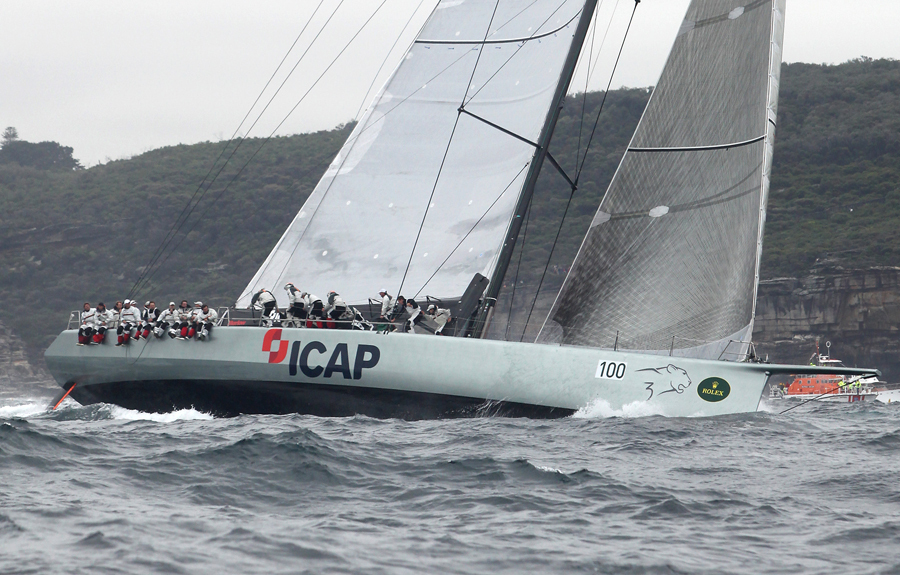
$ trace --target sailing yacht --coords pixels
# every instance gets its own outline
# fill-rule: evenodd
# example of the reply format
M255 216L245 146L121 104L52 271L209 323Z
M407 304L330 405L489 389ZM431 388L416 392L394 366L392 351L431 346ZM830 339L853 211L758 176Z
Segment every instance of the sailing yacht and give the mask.
M173 345L168 341L141 341L122 349L111 346L76 347L74 330L64 331L45 353L48 366L63 389L81 403L109 402L135 409L158 411L189 406L222 414L271 413L417 418L492 415L560 417L600 404L616 411L632 407L670 416L708 416L756 410L769 374L819 372L816 366L777 366L749 361L776 119L785 0L695 0L690 4L656 88L554 304L534 342L497 341L484 338L540 171L553 170L575 185L549 152L553 131L596 8L597 0L441 0L318 184L261 267L237 299L237 308L247 308L259 288L275 289L290 281L313 293L326 293L337 284L348 304L363 305L377 284L418 299L427 297L452 305L458 326L454 337L348 330L222 325L204 345ZM843 374L869 374L873 370L844 369Z

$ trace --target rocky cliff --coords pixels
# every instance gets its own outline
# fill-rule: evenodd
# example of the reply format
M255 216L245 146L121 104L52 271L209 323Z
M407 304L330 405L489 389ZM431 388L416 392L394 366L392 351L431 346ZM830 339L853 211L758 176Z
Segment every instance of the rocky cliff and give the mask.
M27 389L29 396L42 396L55 390L56 386L48 372L42 366L37 366L30 362L23 342L19 338L12 334L6 326L0 323L0 398L7 396L23 397L22 392Z
M825 341L831 341L831 354L851 366L875 367L881 369L888 382L900 382L900 267L876 267L861 270L829 269L814 269L811 275L801 278L779 278L761 282L757 303L757 316L754 334L758 353L764 357L767 353L771 361L804 364L815 350L816 339L820 341L822 353L826 352Z

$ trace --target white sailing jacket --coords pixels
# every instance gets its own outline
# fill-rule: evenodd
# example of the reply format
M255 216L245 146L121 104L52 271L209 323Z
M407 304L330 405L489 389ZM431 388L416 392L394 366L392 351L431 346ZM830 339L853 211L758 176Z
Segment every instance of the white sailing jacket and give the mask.
M179 322L190 322L192 318L193 312L193 308L189 307L177 307L176 310L176 317Z
M110 324L115 318L114 314L111 310L107 309L103 311L97 311L95 315L95 321L94 325L99 328L101 327L108 328Z
M151 310L149 308L145 308L141 315L142 321L152 326L156 324L160 315L160 311L157 307Z
M179 309L171 310L167 308L163 310L157 319L157 322L160 324L166 323L171 324L179 322L177 315Z
M137 325L140 321L140 313L136 307L131 306L127 308L123 307L119 315L119 321L120 325L125 325L123 324L129 323L133 325Z
M390 313L392 309L393 303L393 298L389 294L385 294L385 295L382 299L381 316L387 317Z
M200 311L196 316L196 320L200 323L210 323L215 324L218 318L216 310L209 308L207 312Z
M291 286L288 290L289 301L290 305L301 304L305 304L305 300L301 295L302 292L295 287Z
M96 313L97 313L95 308L91 308L87 311L82 311L80 315L81 321L81 325L86 326L94 326L96 322Z

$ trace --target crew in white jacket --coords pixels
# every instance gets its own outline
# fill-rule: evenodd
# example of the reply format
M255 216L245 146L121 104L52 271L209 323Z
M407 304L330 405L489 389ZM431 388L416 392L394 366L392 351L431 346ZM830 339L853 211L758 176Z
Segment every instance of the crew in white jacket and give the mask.
M261 311L263 316L268 316L272 311L272 310L277 308L277 304L276 299L273 294L264 288L263 288L254 294L251 300L251 307Z
M154 334L157 338L161 338L166 331L170 338L174 339L177 334L175 329L179 322L176 305L173 300L169 305L168 308L162 311L157 319Z
M90 303L84 302L83 310L80 314L80 326L78 332L77 346L82 346L89 343L91 337L94 332L96 310L91 307Z
M208 338L218 318L217 312L204 303L196 317L196 324L199 331L198 335L198 339L202 341Z
M160 314L160 310L156 308L154 301L147 301L144 305L144 309L141 314L141 323L135 336L135 339L148 338L151 332L155 327Z
M199 330L198 321L198 316L201 312L203 305L202 301L195 301L193 309L190 316L190 327L187 335L187 339L193 339L195 335Z
M325 308L325 312L328 318L337 322L335 325L338 329L351 329L352 323L353 315L348 306L338 293L334 291L330 291L327 297L328 302Z
M301 291L289 282L283 288L288 292L289 300L289 306L286 313L287 322L287 326L302 327L307 316L306 303Z
M378 321L386 322L391 320L388 319L393 307L393 299L388 293L386 289L382 289L378 292L382 302L380 315Z
M91 344L96 345L102 344L105 338L105 333L112 324L115 318L115 314L111 310L107 310L105 304L102 302L98 302L96 309L96 314L94 320L94 334L91 341Z
M193 310L188 303L187 300L183 300L175 312L178 320L177 329L179 330L177 335L178 339L184 340L186 337L191 324L192 314L193 316Z
M126 299L123 304L123 308L119 314L117 332L117 342L116 346L121 346L129 343L131 336L131 330L139 326L140 322L140 313L135 304L132 300Z
M325 314L322 299L312 293L303 292L301 295L304 299L308 316L307 327L324 327L320 322L314 322L311 320L325 320Z
M442 331L444 327L449 321L451 318L450 310L445 308L438 308L436 305L432 304L427 308L426 314L431 316L432 320L440 326L435 331L435 335L442 335Z

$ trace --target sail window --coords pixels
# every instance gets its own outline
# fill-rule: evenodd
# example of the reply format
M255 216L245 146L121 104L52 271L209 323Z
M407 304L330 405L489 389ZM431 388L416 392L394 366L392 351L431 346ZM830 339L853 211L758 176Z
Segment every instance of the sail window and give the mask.
M741 6L736 8L729 13L728 17L730 20L734 20L741 16L744 12L744 8L745 7Z
M648 215L653 218L658 218L663 216L669 213L669 207L662 205L654 208L650 210Z
M593 227L609 221L611 218L611 214L603 211L598 211L592 221L591 225L592 229Z

